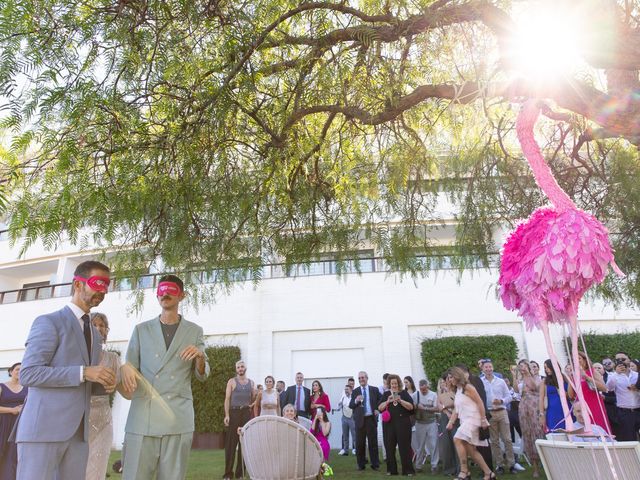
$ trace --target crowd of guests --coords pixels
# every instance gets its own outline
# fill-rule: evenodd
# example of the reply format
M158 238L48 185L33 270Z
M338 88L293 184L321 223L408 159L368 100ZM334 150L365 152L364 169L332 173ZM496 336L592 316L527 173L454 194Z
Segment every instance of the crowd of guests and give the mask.
M364 470L368 463L373 470L380 470L379 446L381 446L387 474L411 476L429 467L432 473L440 471L461 480L470 478L469 464L473 462L482 470L484 479L489 480L508 471L514 474L524 470L513 452L517 434L522 440L522 451L532 466L533 478L539 477L539 459L534 442L550 432L569 433L573 441L610 441L637 440L640 427L640 384L637 374L637 361L632 362L626 353L618 352L613 361L607 358L589 367L588 357L580 352L580 370L585 406L577 401L571 367L566 367L559 380L550 360L544 361L542 373L538 362L522 360L511 367L508 376L494 371L493 362L487 358L478 360L479 375L475 375L463 364L447 369L439 380L436 391L432 391L427 380L421 379L416 386L412 377L384 374L382 386L371 386L366 371L358 372L356 388L354 378L349 378L335 410L341 413L342 441L338 455L355 454L357 470ZM285 388L285 381L265 377L265 389L245 378L245 363L238 362L236 378L230 379L225 407L228 418L234 409L246 412L241 422L229 423L230 431L237 429L254 415L281 415L306 426L319 441L327 462L330 452L328 438L332 427L327 414L331 409L331 401L318 380L314 380L310 389L304 386L304 374L297 372L294 385ZM237 435L227 435L227 458L224 478L237 478L243 474ZM245 385L256 391L255 395L234 394L234 385ZM562 402L570 409L572 429L568 429ZM592 425L591 432L585 432L584 416L588 410ZM234 457L238 464L233 472Z
M110 329L107 317L89 310L103 301L109 285L109 268L97 261L82 262L75 271L71 302L61 310L38 317L31 328L23 361L9 367L9 380L0 385L0 480L70 478L105 479L113 433L109 397L116 390L131 402L125 430L123 453L123 479L184 478L194 430L194 417L191 390L192 376L202 382L209 374L201 328L178 314L178 306L185 296L183 281L174 275L162 276L156 291L161 314L135 327L123 365L118 355L103 348ZM425 378L416 384L412 378L385 373L380 386L371 385L365 370L349 380L336 404L341 416L342 445L338 455L355 454L357 469L380 470L380 443L387 474L411 476L425 468L457 476L458 480L470 478L470 460L482 470L484 480L496 479L496 474L523 471L512 450L516 433L522 438L523 451L533 468L533 477L540 476L535 442L549 432L560 431L570 434L575 441L637 441L640 428L640 397L639 362L621 351L593 365L582 351L578 367L583 401L578 403L571 364L560 374L547 359L541 372L538 362L522 360L505 375L495 372L493 362L487 358L478 360L479 375L475 375L463 364L445 370L434 392ZM285 389L285 382L268 375L261 386L247 377L245 362L238 361L235 376L227 381L224 404L225 444L225 479L244 476L239 430L255 415L281 415L306 427L320 443L325 461L329 461L332 404L320 381L314 379L310 389L304 385L304 374L297 372L294 384ZM571 422L565 415L565 407L571 408ZM584 425L588 413L592 427Z

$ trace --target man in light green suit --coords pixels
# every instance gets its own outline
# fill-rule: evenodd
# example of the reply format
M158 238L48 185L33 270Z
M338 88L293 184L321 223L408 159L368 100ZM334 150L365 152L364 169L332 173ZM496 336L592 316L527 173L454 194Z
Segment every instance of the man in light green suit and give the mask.
M125 430L125 439L123 459L124 466L123 479L128 480L177 480L184 479L194 430L194 414L191 387L192 371L201 382L209 375L209 368L204 351L203 331L201 327L182 318L178 311L179 304L185 297L183 281L173 274L161 277L156 294L162 310L160 316L135 326L127 351L126 364L121 371L124 390L132 399Z

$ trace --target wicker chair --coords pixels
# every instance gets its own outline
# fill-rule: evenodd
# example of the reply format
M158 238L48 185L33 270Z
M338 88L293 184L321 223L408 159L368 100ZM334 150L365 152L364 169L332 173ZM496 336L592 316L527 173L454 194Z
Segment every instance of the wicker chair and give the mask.
M320 471L323 461L323 454L319 443L311 433L296 422L278 416L259 416L249 421L240 431L240 441L246 468L250 478L254 480L300 480L321 478Z
M551 440L536 440L536 446L548 480L629 480L640 479L640 444L636 442L620 442L603 444L602 442L578 442Z

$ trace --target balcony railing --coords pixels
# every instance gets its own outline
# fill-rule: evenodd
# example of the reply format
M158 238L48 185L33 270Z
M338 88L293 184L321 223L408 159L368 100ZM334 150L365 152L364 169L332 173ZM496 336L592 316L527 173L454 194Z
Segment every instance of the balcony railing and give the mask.
M355 260L348 260L340 262L333 260L323 260L302 264L268 264L261 267L262 279L273 279L360 273L388 272L392 271L383 257L371 257ZM71 295L71 282L52 285L12 290L0 292L0 304L5 304L54 298L67 297ZM155 288L159 280L165 273L143 275L137 278L116 278L112 279L110 291L126 291ZM418 261L430 265L430 268L436 268L445 270L454 268L451 255L441 255L437 256L417 256ZM192 282L200 284L213 284L222 276L219 270L190 272ZM248 272L239 269L230 273L231 281L246 281L251 279ZM489 255L489 267L494 267L498 265L498 254ZM476 269L486 267L478 262L470 267Z

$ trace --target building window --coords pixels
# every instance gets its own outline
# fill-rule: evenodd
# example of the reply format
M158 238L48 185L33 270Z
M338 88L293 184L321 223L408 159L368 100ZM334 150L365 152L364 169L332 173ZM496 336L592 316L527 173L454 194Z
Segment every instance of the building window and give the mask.
M41 289L41 287L50 287L50 281L44 281L42 282L36 282L23 284L22 289L20 293L18 301L28 301L32 300L49 298L51 293L50 288Z

